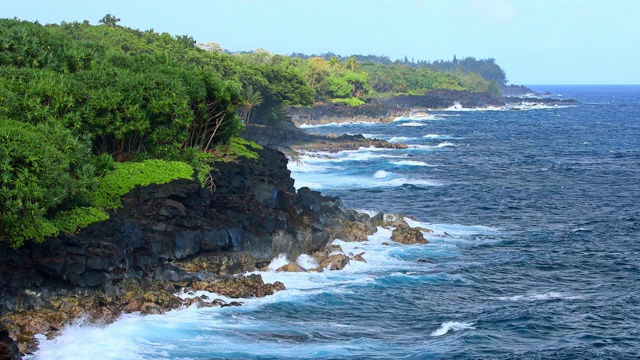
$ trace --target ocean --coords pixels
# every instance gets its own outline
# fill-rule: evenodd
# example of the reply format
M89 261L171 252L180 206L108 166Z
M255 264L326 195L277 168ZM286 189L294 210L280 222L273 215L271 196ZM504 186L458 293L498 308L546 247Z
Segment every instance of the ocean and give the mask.
M640 346L640 86L533 86L533 90L550 92L554 97L580 100L575 106L544 106L532 104L515 109L465 110L456 107L417 118L401 118L386 124L336 124L305 128L311 132L325 134L357 134L408 144L409 149L364 149L334 153L307 153L289 165L298 188L304 186L343 198L345 206L369 213L402 214L416 217L409 224L432 229L427 245L401 245L390 242L391 229L381 228L364 243L337 242L346 252L363 253L367 263L353 261L344 270L319 273L277 273L273 270L288 260L280 257L271 264L271 271L260 272L266 282L283 281L288 289L262 299L245 299L242 307L179 309L163 315L127 315L107 326L80 324L66 328L53 340L40 339L40 349L33 359L501 359L638 359ZM298 260L304 267L313 265L307 256Z

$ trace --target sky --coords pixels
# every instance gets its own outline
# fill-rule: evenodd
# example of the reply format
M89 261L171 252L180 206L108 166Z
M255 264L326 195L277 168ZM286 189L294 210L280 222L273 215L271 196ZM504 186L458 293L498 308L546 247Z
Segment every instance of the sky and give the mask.
M120 25L143 30L151 29L173 35L189 35L199 42L214 42L231 51L247 51L262 48L273 54L290 54L294 52L313 54L331 52L345 56L354 54L387 56L391 59L437 60L468 57L493 58L505 71L511 84L640 84L640 0L180 0L0 0L0 17L36 21L44 24L87 20L94 25L108 12L121 19Z

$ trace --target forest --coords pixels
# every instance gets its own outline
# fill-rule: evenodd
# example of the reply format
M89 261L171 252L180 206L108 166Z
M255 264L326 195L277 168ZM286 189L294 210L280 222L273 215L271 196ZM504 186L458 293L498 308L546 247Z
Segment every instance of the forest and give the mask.
M418 94L441 88L497 93L501 78L486 78L471 67L456 66L445 68L444 63L415 66L399 62L388 64L355 58L273 55L262 49L246 53L229 54L214 43L198 44L190 35L174 36L149 30L143 31L120 26L118 18L108 14L95 26L87 21L46 25L14 19L0 19L0 239L17 248L27 241L41 242L62 232L72 233L89 224L108 218L109 210L119 207L119 197L137 185L167 182L177 178L197 178L207 187L207 175L216 162L239 156L256 156L252 151L257 145L239 138L240 131L250 122L275 127L283 121L289 106L310 106L316 102L341 102L354 107L387 95Z

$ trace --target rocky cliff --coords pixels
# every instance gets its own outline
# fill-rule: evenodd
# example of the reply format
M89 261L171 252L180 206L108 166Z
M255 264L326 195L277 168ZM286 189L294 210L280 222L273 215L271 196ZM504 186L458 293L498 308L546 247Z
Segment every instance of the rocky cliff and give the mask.
M224 283L233 288L229 293L247 296L263 296L282 288L282 284L264 284L258 275L242 280L226 277L262 267L279 254L286 254L292 260L301 254L319 251L336 238L361 240L376 230L370 217L344 208L338 198L324 196L307 188L296 191L283 154L273 149L259 150L260 160L241 158L234 162L215 164L216 168L211 174L214 185L210 189L201 187L197 181L179 180L167 184L136 188L122 198L123 207L111 213L109 220L93 224L74 234L65 234L41 244L27 244L15 251L5 245L0 245L0 331L4 325L23 353L34 349L34 334L55 331L79 316L85 316L95 321L111 321L123 312L158 313L184 304L173 293L185 288L213 288L223 292Z

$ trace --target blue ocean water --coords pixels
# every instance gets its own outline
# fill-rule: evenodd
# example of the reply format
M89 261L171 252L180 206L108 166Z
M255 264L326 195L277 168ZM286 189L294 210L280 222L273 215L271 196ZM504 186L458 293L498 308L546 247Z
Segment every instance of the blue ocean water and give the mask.
M307 154L289 165L297 186L309 186L326 194L340 196L348 207L370 212L400 213L417 217L412 224L434 229L426 246L388 245L391 230L382 228L365 243L339 243L346 252L363 253L367 263L353 262L343 271L285 274L270 271L261 273L266 281L282 280L289 289L263 299L247 299L241 308L184 309L151 316L127 315L114 324L100 327L80 324L66 329L54 340L42 340L36 359L343 359L637 359L640 347L640 86L540 86L533 89L550 92L555 96L580 100L579 105L563 107L528 106L520 110L496 109L484 111L436 111L425 117L401 119L387 124L350 124L308 128L314 133L358 134L406 143L410 148L389 150L367 149L330 154ZM272 270L287 260L279 257L271 266Z

